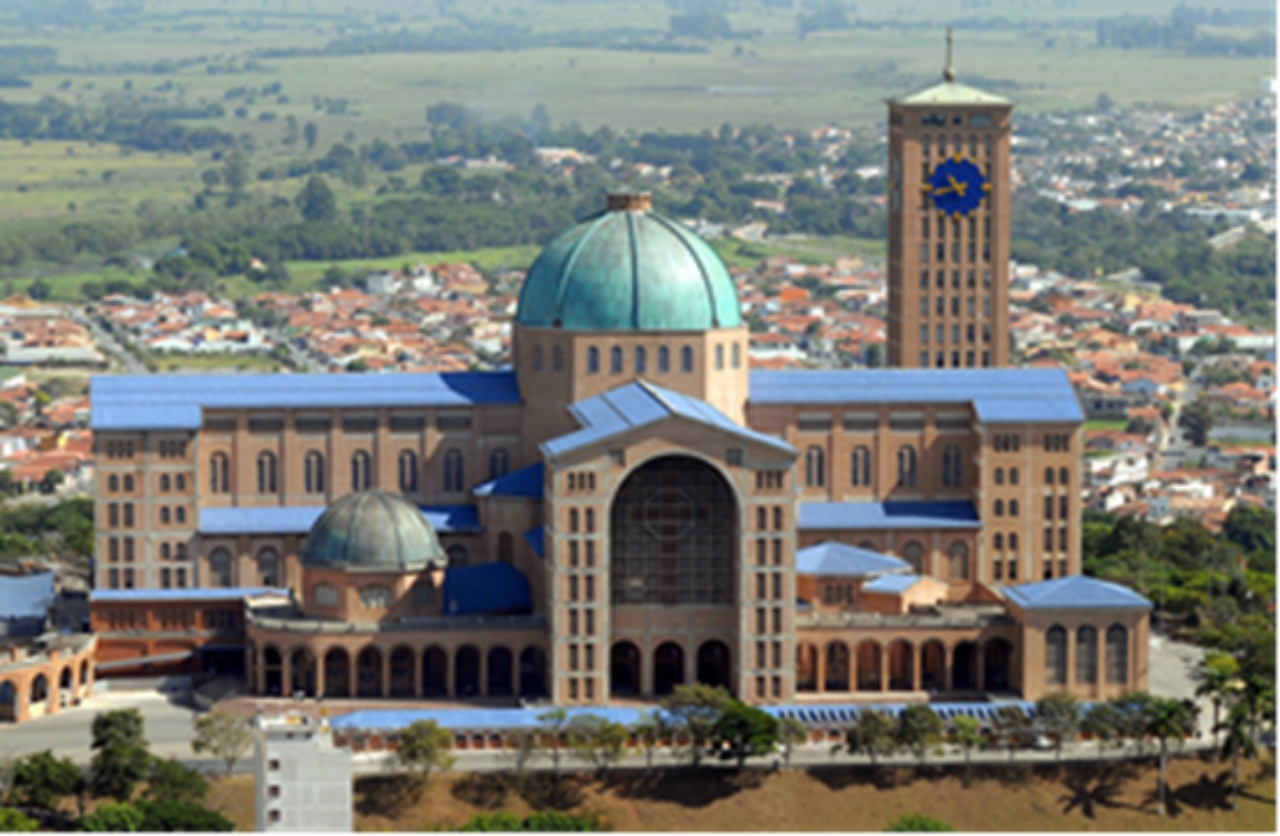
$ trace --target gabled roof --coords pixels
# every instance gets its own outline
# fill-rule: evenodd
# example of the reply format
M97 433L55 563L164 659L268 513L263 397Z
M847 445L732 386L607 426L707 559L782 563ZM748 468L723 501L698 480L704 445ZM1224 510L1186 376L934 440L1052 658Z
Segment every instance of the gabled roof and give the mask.
M750 376L750 402L756 404L827 404L831 405L927 403L972 404L982 423L1023 422L1083 422L1084 416L1065 370L1058 369L894 369L890 370L815 370L751 371Z
M460 407L487 404L520 404L520 397L514 373L507 371L485 372L367 375L329 374L298 374L108 375L94 376L89 387L92 407L91 427L95 430L200 429L203 409L225 408Z
M862 587L862 591L868 593L893 594L901 594L925 579L921 575L913 574L903 574L901 575L884 575L866 583Z
M444 612L447 616L463 615L520 613L530 611L532 604L528 581L522 573L503 561L449 569L446 572L443 586Z
M794 447L782 440L738 425L722 412L704 401L666 389L643 380L639 380L571 405L568 409L584 428L542 444L542 452L550 459L591 444L602 442L629 431L675 417L691 420L736 436L795 455Z
M541 499L544 493L544 466L542 461L504 475L476 486L471 493L476 496L488 496Z
M909 571L910 564L896 557L835 542L825 542L798 551L796 555L796 572L803 575L859 577Z
M1151 609L1151 602L1144 597L1125 586L1081 575L1074 575L1030 584L1005 587L1004 592L1006 598L1023 610L1054 609Z
M800 530L870 530L899 529L981 529L981 522L972 504L966 500L955 501L863 502L801 502L799 508L798 526Z
M1013 102L1002 97L953 81L944 81L915 92L887 100L890 104L903 105L926 105L930 104L954 106L962 106L966 105L979 106L985 105L1010 106Z

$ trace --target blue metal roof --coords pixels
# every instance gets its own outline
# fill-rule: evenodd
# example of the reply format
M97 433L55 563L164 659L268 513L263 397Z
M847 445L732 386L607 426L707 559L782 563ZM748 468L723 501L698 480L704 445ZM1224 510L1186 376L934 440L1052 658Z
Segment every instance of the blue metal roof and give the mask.
M202 409L223 408L459 407L492 404L520 404L515 375L509 371L480 372L411 374L243 374L94 376L90 386L92 428L96 430L199 429L202 421Z
M545 526L538 526L536 528L526 531L523 536L533 549L536 555L540 557L544 557L545 543Z
M44 572L37 574L18 576L0 576L0 618L25 619L44 619L55 600L55 572Z
M526 612L532 609L532 603L528 581L520 571L503 561L472 566L453 568L446 571L443 589L445 615L501 614Z
M939 529L981 529L981 522L971 502L961 500L932 502L922 501L896 502L804 502L800 504L798 526L802 530L870 530L926 528Z
M91 602L106 602L165 601L169 602L226 600L270 596L279 596L288 597L292 594L288 588L256 587L233 587L229 588L141 589L131 589L93 590L90 595Z
M740 426L719 410L704 401L640 380L619 387L608 392L571 405L569 410L581 425L582 429L543 443L542 450L547 457L552 458L590 444L602 442L617 435L673 417L685 418L753 442L763 444L795 455L794 447L781 439Z
M200 508L200 534L213 535L244 534L308 534L318 519L326 511L326 506L266 506L250 507ZM462 534L482 532L477 509L469 505L451 505L447 506L425 506L419 507L428 522L438 534Z
M1009 600L1024 610L1043 609L1149 609L1153 606L1149 600L1125 586L1081 575L1072 575L1040 582L1006 587L1003 591Z
M895 369L891 370L753 371L750 375L750 402L761 404L864 404L941 403L972 404L980 421L985 423L1022 422L1083 422L1084 416L1065 371L1059 369Z
M896 557L835 542L825 542L798 551L796 555L796 571L801 575L862 577L877 574L909 571L910 564Z
M886 575L873 579L862 586L862 592L885 594L900 594L906 591L911 587L923 580L922 576L915 574L907 574L905 575Z
M478 485L472 490L475 496L492 496L543 499L545 470L543 462L539 462Z

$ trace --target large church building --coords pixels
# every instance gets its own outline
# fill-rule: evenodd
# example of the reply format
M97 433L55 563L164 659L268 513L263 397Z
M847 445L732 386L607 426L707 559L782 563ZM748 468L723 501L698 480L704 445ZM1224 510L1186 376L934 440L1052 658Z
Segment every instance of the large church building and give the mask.
M94 626L99 635L99 672L142 672L173 664L243 670L256 693L404 699L543 698L565 706L660 697L682 682L718 683L752 704L1022 695L1065 689L1088 700L1146 686L1149 602L1125 588L1081 576L1081 410L1064 371L991 366L811 371L752 371L737 289L719 255L685 226L653 210L647 195L627 193L547 246L528 273L518 304L509 369L452 374L99 376L91 391L97 458ZM984 101L959 95L895 109L896 118L958 124ZM920 292L964 300L966 280L933 282L930 265Z

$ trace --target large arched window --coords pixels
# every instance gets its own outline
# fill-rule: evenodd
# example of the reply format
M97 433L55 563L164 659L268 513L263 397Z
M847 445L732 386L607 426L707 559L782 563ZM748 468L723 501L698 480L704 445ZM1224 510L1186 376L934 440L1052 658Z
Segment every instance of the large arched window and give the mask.
M492 451L490 455L490 479L496 479L506 475L509 471L509 454L507 450L503 448L499 448Z
M1128 631L1124 626L1117 624L1108 628L1106 635L1106 653L1107 681L1111 684L1127 684L1129 667L1128 658Z
M621 374L623 370L623 349L618 346L613 346L610 352L610 371L614 374Z
M210 489L213 494L226 493L230 492L229 477L229 457L224 453L219 452L212 455L210 459Z
M1077 630L1076 671L1075 677L1078 684L1096 684L1098 675L1098 636L1097 631L1093 626L1082 626Z
M258 568L261 585L265 587L280 587L284 585L280 556L276 550L268 547L261 550L257 558Z
M869 487L871 483L871 453L869 448L863 444L853 448L851 459L851 484L855 487Z
M209 561L210 581L209 585L215 587L228 588L232 586L232 556L229 550L225 548L217 548L210 554Z
M970 557L968 545L960 540L952 544L948 551L948 565L949 577L953 580L968 580L970 576Z
M1067 661L1067 632L1063 627L1055 625L1048 630L1045 635L1046 646L1045 661L1046 684L1060 686L1066 685Z
M592 346L587 349L587 370L589 374L597 374L600 370L600 359L599 348Z
M904 445L898 449L898 477L897 481L898 487L911 488L916 486L917 478L917 455L914 447Z
M657 359L657 371L664 374L670 372L670 349L666 346L662 346L658 348Z
M689 373L693 372L694 362L694 353L691 346L684 346L681 350L681 371L685 373Z
M618 491L610 511L610 577L612 601L617 604L731 604L734 599L734 564L737 547L737 511L732 491L717 471L700 461L671 455L650 461L631 473Z
M922 546L918 542L910 541L903 547L901 555L903 560L910 564L913 573L918 574L923 574L923 561L924 551Z
M962 457L961 448L957 445L950 445L945 448L943 456L943 486L948 487L960 487L962 482Z
M634 369L636 374L643 374L647 372L647 352L644 346L636 346L634 353Z
M323 455L317 451L311 451L306 454L304 462L304 484L306 493L323 493L325 489L325 471Z
M399 488L402 493L416 493L418 490L419 470L418 457L414 451L406 449L401 451L398 457L398 478Z
M454 447L446 452L444 459L443 478L443 491L447 493L456 493L463 491L464 479L464 461L462 452Z
M370 486L371 459L369 453L361 449L352 454L351 463L351 481L352 491L358 492L368 490Z
M257 459L257 482L258 492L262 494L277 492L277 461L275 455L269 452L262 452Z
M807 448L805 456L805 479L807 487L820 488L825 486L825 453L821 447L814 445Z

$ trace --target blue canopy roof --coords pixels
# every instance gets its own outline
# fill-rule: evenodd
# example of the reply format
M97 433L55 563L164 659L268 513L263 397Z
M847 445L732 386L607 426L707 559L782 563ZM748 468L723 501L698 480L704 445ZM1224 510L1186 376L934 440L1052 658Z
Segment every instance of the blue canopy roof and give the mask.
M545 547L545 526L538 526L536 528L526 531L523 536L533 549L536 555L543 558Z
M1024 610L1047 609L1149 609L1153 606L1149 600L1125 586L1081 575L1072 575L1040 582L1006 587L1003 591L1009 600Z
M459 407L487 404L519 404L520 399L514 373L507 371L410 374L294 374L110 375L94 376L90 385L91 423L93 430L198 429L202 422L202 409L221 408Z
M916 573L903 575L885 575L874 579L864 584L862 588L863 592L886 594L901 594L924 579Z
M800 504L798 526L802 530L873 530L896 529L981 529L981 523L973 506L968 500L931 502L923 501L897 502L805 502Z
M54 602L55 594L55 572L44 572L37 574L18 576L0 576L0 618L27 619L44 619Z
M473 489L473 494L477 496L497 496L539 499L543 499L545 467L542 461L480 484Z
M941 403L972 404L980 421L985 423L1048 422L1083 422L1084 415L1064 369L1032 369L929 369L785 371L753 371L750 375L750 402L761 404L868 404Z
M781 439L740 426L715 407L701 400L640 380L619 387L608 392L571 405L568 409L584 428L546 442L541 446L544 453L551 458L669 418L680 417L712 427L746 440L762 444L795 455L794 447Z
M532 608L531 596L528 581L520 571L503 561L472 566L453 568L446 571L443 589L445 615L501 614L527 612Z
M200 509L199 532L206 535L249 534L307 534L325 510L325 506L268 506L264 507L213 507ZM427 506L419 508L434 530L440 534L461 534L482 532L477 509L469 505Z
M802 575L861 577L878 574L910 571L910 564L896 557L835 542L825 542L798 551L796 555L796 571Z

